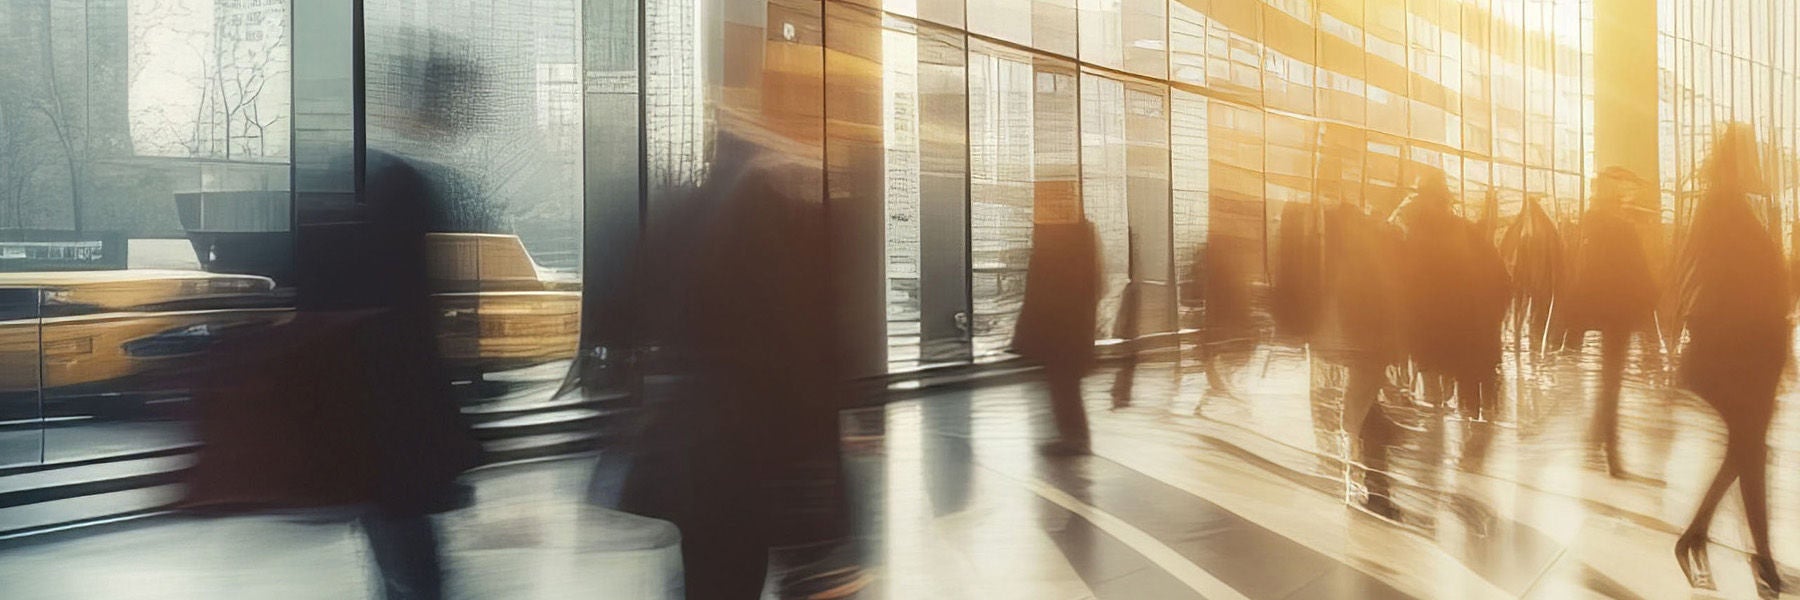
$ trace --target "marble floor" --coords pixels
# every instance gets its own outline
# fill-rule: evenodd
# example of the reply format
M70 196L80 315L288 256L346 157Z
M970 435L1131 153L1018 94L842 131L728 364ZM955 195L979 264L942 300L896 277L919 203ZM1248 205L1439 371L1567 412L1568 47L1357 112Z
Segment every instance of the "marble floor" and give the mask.
M1380 518L1348 503L1337 425L1342 373L1303 349L1267 346L1206 368L1188 355L1100 368L1083 383L1094 438L1092 456L1046 456L1037 450L1052 432L1043 385L1031 379L934 392L842 415L845 467L871 584L857 597L882 599L1411 598L1755 598L1736 491L1727 496L1712 531L1717 591L1690 590L1671 551L1723 451L1722 425L1701 402L1671 387L1655 349L1644 345L1635 352L1622 408L1622 477L1611 477L1586 440L1598 359L1589 350L1550 354L1508 353L1500 412L1473 423L1438 405L1390 397L1383 406L1406 426L1393 464L1400 518ZM163 517L0 548L0 598L355 598L372 594L371 567L353 524L317 514L204 519ZM441 517L455 598L664 598L681 596L678 535L665 523L595 508L585 501L592 458L577 458L479 471L475 506ZM1800 471L1800 431L1791 394L1784 396L1770 440L1772 523L1776 558L1800 561ZM1479 461L1471 461L1468 440L1478 430L1491 439Z
M1745 549L1749 546L1735 489L1726 496L1712 528L1712 560L1718 591L1690 589L1671 550L1717 466L1723 447L1723 425L1704 403L1670 386L1652 347L1635 350L1621 409L1623 477L1611 477L1586 440L1599 361L1592 351L1507 355L1500 413L1475 423L1427 403L1384 400L1384 407L1407 427L1393 461L1400 518L1382 519L1348 503L1337 428L1342 375L1301 348L1263 347L1210 373L1192 358L1143 362L1133 371L1106 367L1085 380L1084 398L1094 434L1093 456L1047 457L1035 449L1052 431L1042 385L1030 382L951 392L889 405L850 417L848 459L869 478L860 487L880 491L865 499L883 575L871 598L1756 598ZM1800 473L1783 467L1800 463L1800 431L1790 394L1784 397L1770 439L1772 528L1776 558L1800 557ZM1480 460L1470 460L1469 437L1479 430L1491 438ZM1783 567L1791 591L1798 578Z
M305 513L204 518L163 516L57 535L0 549L0 599L343 599L379 597L375 574L364 539L348 512L313 511ZM474 506L437 517L444 545L447 585L454 597L524 599L577 598L647 600L682 598L679 535L669 523L597 508L583 501L592 459L576 458L478 471L470 476L477 489Z

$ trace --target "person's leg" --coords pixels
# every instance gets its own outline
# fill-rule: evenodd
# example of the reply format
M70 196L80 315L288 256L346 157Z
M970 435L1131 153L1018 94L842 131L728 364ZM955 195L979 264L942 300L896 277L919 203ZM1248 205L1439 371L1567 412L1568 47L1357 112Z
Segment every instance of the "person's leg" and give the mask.
M1046 372L1053 415L1057 426L1059 441L1066 446L1077 448L1085 448L1090 441L1088 422L1082 401L1080 384L1082 377L1080 372L1066 367L1048 367Z
M1623 475L1618 444L1618 408L1622 385L1622 379L1632 335L1629 330L1610 329L1602 333L1601 387L1596 402L1592 434L1594 443L1601 447L1610 474L1616 477Z
M1397 428L1383 412L1378 403L1380 391L1385 379L1385 364L1359 364L1351 366L1345 385L1343 423L1351 447L1345 449L1346 459L1360 464L1360 468L1346 469L1346 485L1354 487L1354 479L1360 470L1363 497L1359 499L1352 493L1350 501L1360 501L1365 508L1378 515L1389 518L1398 518L1399 512L1392 501L1391 481L1387 472L1389 451Z
M1457 400L1459 412L1464 419L1473 421L1483 417L1483 410L1485 401L1483 388L1478 377L1466 374L1459 374L1454 378L1452 386Z
M360 520L382 581L383 597L387 600L436 600L444 597L443 576L435 527L428 515L420 514L395 515L376 510L364 515Z
M1138 360L1137 352L1133 350L1126 358L1116 374L1112 390L1113 405L1118 408L1131 405L1131 397L1134 386Z
M1736 462L1728 455L1721 463L1720 467L1711 484L1704 494L1693 519L1676 543L1675 552L1680 566L1692 586L1705 589L1714 589L1707 552L1708 531L1718 504L1729 487L1738 477Z
M1781 587L1780 577L1775 566L1769 539L1767 484L1767 446L1768 412L1760 415L1747 415L1745 420L1733 425L1728 423L1728 441L1726 461L1733 463L1738 476L1745 517L1755 552L1751 558L1753 573L1760 587L1777 593ZM1768 398L1773 395L1773 390L1761 396ZM1762 402L1773 402L1767 398Z
M1351 364L1345 382L1342 412L1342 426L1344 431L1351 435L1361 437L1366 422L1377 403L1382 385L1385 381L1385 372L1382 365Z
M1746 518L1756 553L1763 556L1771 555L1769 544L1766 481L1767 459L1766 441L1762 431L1744 431L1741 436L1733 433L1728 451L1729 459L1735 462L1739 478L1740 491L1744 504Z

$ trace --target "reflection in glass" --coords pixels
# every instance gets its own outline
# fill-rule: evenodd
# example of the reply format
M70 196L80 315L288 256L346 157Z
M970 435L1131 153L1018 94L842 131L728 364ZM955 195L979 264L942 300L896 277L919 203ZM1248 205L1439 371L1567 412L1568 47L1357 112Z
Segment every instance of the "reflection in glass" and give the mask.
M34 288L0 288L0 468L39 464L42 457L41 352L41 323L39 311L40 291Z
M1006 349L1022 302L1026 265L1029 257L1034 190L1034 75L1029 57L993 46L971 42L968 74L969 112L970 218L973 350L977 357Z
M1176 89L1171 95L1170 127L1173 251L1177 276L1178 322L1181 329L1198 329L1202 324L1205 283L1209 278L1205 270L1206 245L1209 239L1210 210L1210 160L1208 144L1209 114L1208 99L1201 95Z
M1058 55L1072 57L1078 52L1076 0L967 0L968 27L970 32L991 37Z
M1169 109L1166 91L1160 87L1139 82L1131 82L1126 85L1124 100L1127 152L1127 191L1130 216L1130 278L1139 286L1135 306L1127 309L1136 311L1134 336L1175 330L1173 304L1174 278L1171 254L1171 162Z
M272 277L286 277L290 267L290 131L319 123L295 123L292 115L290 9L285 0L134 2L43 1L9 3L0 13L6 32L0 41L0 175L0 286L13 306L0 308L7 368L35 365L32 382L4 375L1 454L14 455L16 441L28 438L30 461L78 459L186 445L191 439L182 421L189 403L184 392L159 379L170 368L185 367L213 332L262 318L221 299L239 293L275 304ZM56 300L37 316L20 316L41 292ZM29 415L21 414L17 393L31 393ZM216 284L236 291L216 297L203 291ZM39 416L64 424L44 431ZM76 296L103 302L71 303Z
M1023 296L1034 214L1041 212L1063 218L1080 210L1077 126L1078 102L1075 70L1070 63L1044 56L1027 54L991 45L971 42L969 69L969 148L971 200L970 221L973 344L976 357L1002 351L1009 345Z
M1207 48L1208 40L1207 25L1208 19L1202 9L1206 4L1206 0L1176 0L1169 3L1169 40L1168 79L1178 82L1199 85L1205 84L1207 80Z
M961 37L925 24L889 17L880 33L880 123L866 123L869 132L881 134L884 219L887 344L889 368L968 359L966 326L958 321L967 318L967 286L964 278L967 176L965 53ZM833 143L843 144L846 133L833 131ZM832 70L837 77L850 75L845 68ZM846 39L846 29L839 29L833 39ZM847 89L840 97L847 99L853 94Z
M504 10L435 0L375 0L365 4L370 147L441 166L450 222L441 225L451 231L518 235L535 260L546 268L573 270L579 263L580 186L581 156L580 40L575 0L518 0ZM455 140L419 136L408 115L420 111L433 112L432 118L454 121L463 133ZM415 106L427 86L462 85L445 106ZM426 27L410 16L422 13L433 15Z
M1082 211L1095 228L1100 252L1101 293L1096 311L1096 339L1108 339L1120 336L1116 323L1125 288L1130 279L1131 227L1127 202L1128 172L1125 126L1125 87L1120 81L1084 73L1081 86L1082 192Z

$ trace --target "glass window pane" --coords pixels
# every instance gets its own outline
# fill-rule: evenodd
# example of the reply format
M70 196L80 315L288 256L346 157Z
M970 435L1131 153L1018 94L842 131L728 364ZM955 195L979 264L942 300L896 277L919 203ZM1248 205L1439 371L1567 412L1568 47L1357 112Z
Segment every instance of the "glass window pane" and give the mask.
M1115 331L1115 320L1126 286L1130 279L1130 223L1127 202L1127 151L1125 137L1125 86L1117 80L1093 75L1083 75L1081 90L1081 130L1082 148L1081 159L1083 212L1095 228L1100 245L1102 287L1097 316L1097 337L1101 340L1126 335Z
M1079 210L1079 141L1076 134L1078 101L1076 74L1072 63L971 40L969 56L969 121L971 280L973 346L976 357L1002 352L1009 346L1023 298L1026 268L1030 253L1033 218L1036 211L1065 214Z
M64 425L43 430L10 424L31 434L0 441L0 464L56 462L163 449L193 442L183 417L193 408L185 394L173 394L165 369L197 366L190 362L214 337L194 331L253 331L279 320L285 301L274 291L292 276L291 132L297 127L326 133L306 138L345 142L332 150L348 152L348 103L331 106L330 114L296 124L292 107L293 48L288 31L293 14L285 0L218 3L187 0L169 3L50 1L8 3L0 15L0 183L0 271L15 290L2 311L32 314L30 350L1 358L9 366L32 363L29 409L15 403L12 382L0 382L0 421L47 419ZM302 173L313 183L349 188L348 170L333 170L321 153L310 152Z
M1204 96L1176 89L1172 94L1170 120L1172 209L1174 222L1173 250L1178 286L1179 326L1184 329L1199 328L1201 324L1206 284L1212 278L1206 272L1206 250L1210 227L1211 158L1209 150L1210 108L1208 99Z

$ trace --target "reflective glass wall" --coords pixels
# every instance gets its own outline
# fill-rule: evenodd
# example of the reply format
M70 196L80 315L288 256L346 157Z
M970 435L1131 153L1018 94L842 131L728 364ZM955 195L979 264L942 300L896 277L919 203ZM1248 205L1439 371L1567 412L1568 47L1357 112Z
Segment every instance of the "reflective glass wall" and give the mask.
M1664 221L1685 225L1704 186L1704 164L1714 142L1728 124L1742 124L1754 131L1761 165L1767 223L1782 225L1792 251L1796 208L1800 206L1800 112L1800 48L1794 38L1800 31L1800 9L1791 2L1762 0L1713 0L1689 2L1660 1L1658 8L1660 183Z
M442 348L459 381L478 382L497 372L532 371L503 378L555 386L579 336L584 141L579 0L456 2L393 0L335 3L280 0L17 0L0 5L0 204L0 468L138 455L189 445L191 408L183 377L211 344L290 321L296 241L310 227L359 219L364 155L402 158L419 168L448 213L429 238Z
M432 224L432 276L443 318L438 331L445 358L466 377L477 378L496 372L565 362L574 355L580 328L580 278L583 195L583 113L579 0L512 0L479 3L443 0L365 0L363 7L365 119L369 168L377 168L389 157L405 161L422 174L441 206L442 222Z
M1095 224L1102 242L1104 289L1097 341L1201 330L1208 360L1255 366L1258 379L1284 363L1303 370L1301 347L1287 340L1272 291L1285 277L1284 246L1304 242L1315 210L1336 201L1377 210L1393 208L1423 173L1444 173L1466 217L1489 217L1498 232L1533 199L1564 222L1578 216L1590 163L1592 85L1584 74L1591 52L1591 9L1585 0L919 0L841 0L731 3L715 26L700 0L647 0L647 134L652 186L696 178L728 89L704 82L737 77L724 63L751 59L705 47L717 32L720 45L738 43L728 27L739 11L767 27L760 61L793 58L777 46L810 23L788 16L824 6L825 180L829 200L842 209L880 212L857 230L880 240L880 274L856 285L880 286L888 369L1004 356L1021 304L1034 215L1073 206Z
M188 443L186 397L156 381L160 369L181 364L223 333L268 324L284 318L275 287L291 267L290 155L292 124L290 6L286 0L20 0L0 3L0 134L0 366L0 467L87 459L166 449Z

